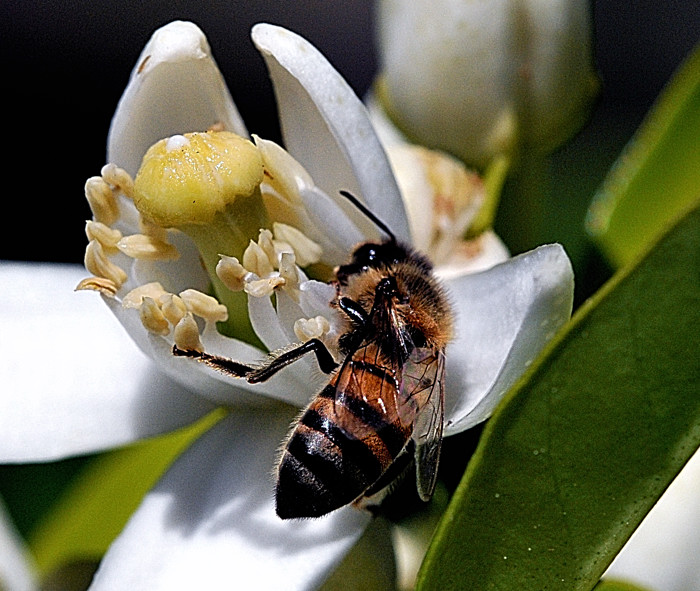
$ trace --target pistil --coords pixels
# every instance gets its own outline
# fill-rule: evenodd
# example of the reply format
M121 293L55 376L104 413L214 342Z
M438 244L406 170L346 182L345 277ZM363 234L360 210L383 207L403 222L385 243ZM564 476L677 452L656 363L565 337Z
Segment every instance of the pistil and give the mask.
M269 227L270 223L262 200L260 184L263 179L263 162L258 150L251 142L230 132L208 132L173 136L160 141L148 150L134 182L134 203L145 220L164 228L176 228L187 234L195 243L211 281L213 294L228 310L228 320L218 323L219 332L255 344L259 344L248 317L246 294L227 289L215 272L221 255L240 258L251 240L256 238L261 228Z

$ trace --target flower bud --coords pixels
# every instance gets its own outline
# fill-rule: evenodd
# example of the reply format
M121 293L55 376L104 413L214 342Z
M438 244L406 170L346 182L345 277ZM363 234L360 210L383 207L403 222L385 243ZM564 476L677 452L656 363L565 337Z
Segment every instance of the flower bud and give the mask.
M569 137L583 122L598 85L592 65L589 10L587 2L580 0L411 0L383 0L380 4L378 37L381 61L381 75L374 90L385 112L410 141L449 152L473 166L484 167L498 154L515 155L524 147L542 153L549 152Z

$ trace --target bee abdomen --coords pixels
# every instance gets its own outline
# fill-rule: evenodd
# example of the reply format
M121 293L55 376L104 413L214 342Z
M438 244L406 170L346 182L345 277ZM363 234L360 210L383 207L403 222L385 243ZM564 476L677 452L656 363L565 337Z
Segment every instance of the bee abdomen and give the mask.
M405 446L410 436L409 432L383 420L381 416L366 403L356 398L349 398L339 410L332 398L334 386L328 386L305 412L288 442L280 464L276 495L277 513L282 518L321 516L353 501L378 480Z

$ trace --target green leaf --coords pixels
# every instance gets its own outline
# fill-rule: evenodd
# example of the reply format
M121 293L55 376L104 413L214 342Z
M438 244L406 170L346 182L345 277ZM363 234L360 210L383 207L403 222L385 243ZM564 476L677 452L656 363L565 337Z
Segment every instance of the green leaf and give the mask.
M619 267L635 259L661 234L668 224L700 196L700 150L698 142L700 135L700 45L698 45L677 72L622 153L593 200L588 213L586 222L588 233L611 264Z
M29 547L41 575L49 575L60 569L69 568L77 561L81 564L101 557L113 540L120 532L145 495L171 463L189 444L222 417L221 411L215 411L193 425L159 437L137 443L131 446L101 455L79 475L29 538Z
M700 211L696 206L635 265L617 274L582 308L514 389L487 424L473 458L437 530L419 576L418 589L524 590L590 591L626 540L700 443Z

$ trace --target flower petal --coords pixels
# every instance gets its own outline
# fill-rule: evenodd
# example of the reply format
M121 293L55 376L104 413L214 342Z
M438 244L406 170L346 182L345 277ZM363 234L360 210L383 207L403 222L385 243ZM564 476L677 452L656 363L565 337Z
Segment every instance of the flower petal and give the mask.
M252 30L253 41L265 58L276 92L279 114L286 148L306 169L320 188L331 197L337 196L339 190L348 190L364 201L375 214L387 224L400 239L410 241L410 231L400 195L387 158L372 126L365 107L346 82L318 50L301 37L283 28L267 24L258 24ZM361 227L367 228L367 236L376 236L378 232L350 204L346 203L345 208L351 218Z
M0 589L11 591L32 591L38 588L35 580L35 576L29 562L29 554L5 511L4 505L0 501Z
M108 551L95 577L91 591L141 591L208 589L316 589L361 535L370 517L352 508L343 509L319 519L283 521L276 516L274 508L274 484L271 470L294 413L286 406L269 413L234 413L216 425L179 458L155 488L149 493L120 536Z
M109 448L180 427L195 421L214 407L167 379L138 351L121 327L106 313L101 299L94 294L75 293L74 288L85 275L85 269L78 265L1 263L0 280L5 295L1 312L4 338L0 341L0 382L3 386L0 398L0 461L43 461Z
M510 257L510 253L505 245L493 230L486 230L478 237L460 244L450 255L446 260L441 261L439 266L435 268L436 275L445 281L468 274L486 270L497 264L507 261Z
M573 273L569 259L560 245L554 244L541 247L513 258L484 272L454 278L446 282L455 301L457 340L447 349L446 434L453 434L474 426L488 417L507 391L537 356L546 344L570 317L573 299Z
M645 518L605 573L604 578L626 580L647 588L662 591L683 591L695 588L700 580L700 562L697 557L700 540L700 503L697 498L700 485L700 452L696 452Z
M307 236L319 244L323 251L323 261L333 266L346 262L348 254L357 243L363 241L367 238L343 212L342 206L347 204L344 200L332 199L316 186L307 171L286 151L274 142L254 136L255 141L262 153L266 170L276 179L271 185L280 192L276 195L270 191L266 193L266 206L271 209L274 218L304 231ZM328 220L334 220L332 233L328 231Z
M156 31L142 52L113 118L108 138L108 161L116 164L134 176L140 166L142 157L151 145L162 138L187 132L203 131L216 124L221 124L225 129L247 136L247 131L213 57L205 36L197 26L190 22L174 21Z
M156 363L157 367L173 380L203 400L208 400L218 405L235 406L264 406L270 403L269 398L287 400L281 387L284 377L279 375L266 382L258 384L249 384L244 380L231 377L194 360L179 357L172 355L172 342L167 338L148 332L141 322L138 309L124 309L119 301L112 299L104 299L106 303L134 341L143 352ZM209 330L201 335L206 351L211 354L220 355L246 363L253 363L265 358L264 353L255 347L241 341L224 336L214 330ZM308 392L306 396L300 404L308 398Z
M590 11L589 2L562 0L512 2L508 0L482 0L467 2L415 0L411 2L378 1L377 33L382 75L379 79L379 99L399 128L416 143L450 152L472 165L483 167L497 154L512 151L519 142L544 154L563 142L583 122L597 87L591 59Z

